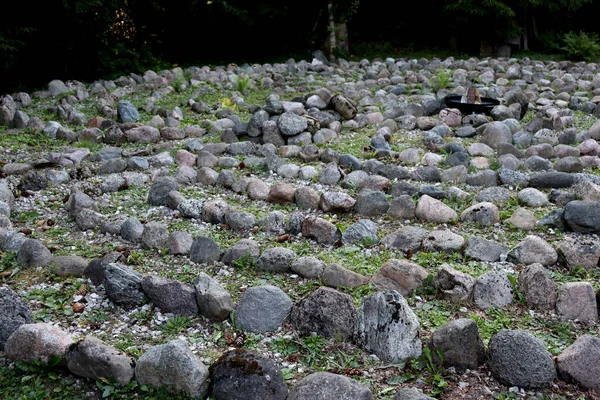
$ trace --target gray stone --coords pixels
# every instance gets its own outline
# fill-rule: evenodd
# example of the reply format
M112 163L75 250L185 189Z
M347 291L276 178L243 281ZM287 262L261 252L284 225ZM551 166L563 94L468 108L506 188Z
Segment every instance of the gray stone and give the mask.
M139 113L135 107L132 103L126 100L120 100L117 105L117 109L118 115L122 123L127 123L139 121L140 117Z
M470 236L467 240L465 244L464 254L469 257L479 261L490 262L496 262L500 260L502 255L508 252L506 246L491 240L476 236Z
M202 272L194 281L194 285L196 290L196 298L200 313L207 318L213 321L218 322L226 320L235 307L230 294L227 290L213 278Z
M397 249L405 252L412 251L414 252L420 250L423 240L428 234L426 230L417 226L408 225L399 229L395 232L383 238L381 242L387 249Z
M178 190L178 185L176 180L172 177L168 176L164 176L157 179L151 187L148 193L148 203L154 206L167 205L167 199L169 192Z
M73 255L71 256L54 256L50 265L49 270L59 276L66 276L83 277L84 271L88 264L88 261L79 256Z
M325 212L349 212L354 206L356 202L354 198L347 194L343 192L325 192L321 194L319 201L319 207Z
M501 204L507 202L510 198L510 190L504 187L489 187L479 191L475 199L479 202L484 202L499 203Z
M445 223L454 220L458 217L457 213L449 207L440 201L426 195L420 197L416 207L415 215L419 218L425 221L435 223Z
M263 231L268 234L280 235L284 233L285 218L285 214L280 211L270 211L266 216L261 219L259 224Z
M338 228L332 223L322 218L313 216L309 216L304 219L302 226L302 235L307 238L313 239L318 243L324 245L332 245L342 238Z
M584 334L576 339L574 343L563 351L556 359L556 367L559 378L567 382L576 384L586 389L600 391L600 338L588 334Z
M235 324L238 329L249 332L259 333L276 331L279 329L291 310L292 302L286 294L279 288L269 285L248 288L242 296L239 301L235 311Z
M508 223L519 229L530 230L534 230L537 222L532 212L525 208L519 207L513 213L510 218L506 219L503 223Z
M297 206L301 209L311 209L315 210L319 208L320 201L321 197L316 191L311 188L302 186L296 189L294 193L294 199Z
M445 230L436 230L432 231L423 239L422 246L423 251L448 252L446 253L460 252L465 242L463 237L447 229Z
M246 262L253 263L258 259L260 252L259 244L255 240L249 239L242 239L226 251L221 260L225 265L234 266L246 263Z
M209 370L182 340L177 339L164 344L150 347L136 362L135 371L136 381L141 385L150 385L154 387L165 387L169 393L185 393L192 398L203 399L208 389Z
M41 362L46 364L51 360L56 357L64 358L67 350L74 342L69 334L56 327L46 323L21 324L10 336L4 345L4 352L6 357L15 361L21 361L29 363L34 362Z
M549 202L546 194L534 188L525 188L518 192L518 197L519 201L530 207L542 207L548 205Z
M225 222L233 231L240 232L247 232L253 229L257 224L254 214L247 212L230 212L225 215Z
M534 235L529 235L514 248L509 252L507 260L516 264L522 264L526 265L535 263L539 263L543 265L551 265L557 262L558 256L557 252L543 239Z
M305 257L300 257L293 260L290 267L291 271L305 278L311 279L312 278L319 278L322 274L325 268L325 263L319 259L315 257L311 256Z
M142 289L141 283L142 279L142 275L129 267L116 263L109 263L104 270L104 284L107 297L116 304L124 308L129 309L143 305L146 301L146 297Z
M434 278L434 286L441 294L444 299L456 302L465 302L470 300L474 289L475 279L469 275L453 268L446 264L442 264L439 268Z
M582 267L590 270L598 267L600 256L600 241L593 238L584 236L578 237L567 236L555 245L559 256L559 263L563 266L570 270L576 267Z
M509 127L503 122L494 122L487 124L483 132L482 137L482 142L494 149L496 149L500 143L512 143L513 139L512 133Z
M336 263L327 264L321 276L322 283L327 286L335 288L350 287L356 287L368 284L369 279L361 274L351 271Z
M477 306L483 309L486 309L492 307L503 307L512 303L513 295L513 290L512 285L506 273L502 271L490 271L476 278L473 294L474 301Z
M240 400L244 399L277 400L285 400L288 394L288 390L279 367L271 360L248 350L236 349L223 354L211 367L212 396L218 400Z
M160 131L156 128L149 126L142 126L138 127L135 127L124 132L126 137L129 142L138 143L154 143L159 142L161 138Z
M600 233L600 202L585 200L576 200L568 203L564 208L564 220L566 225L575 232L584 233Z
M388 211L390 204L386 196L383 192L364 189L357 196L355 208L357 214L369 217L379 216L384 214Z
M529 180L529 186L539 188L563 188L572 186L574 182L574 178L573 175L565 172L552 171L548 172L542 172L532 176Z
M414 219L415 215L416 206L411 196L407 195L401 195L391 200L387 215L397 220Z
M219 260L223 253L218 243L212 239L208 237L203 236L199 236L194 238L190 251L190 260L197 263L213 263Z
M142 233L141 240L143 247L147 249L155 249L160 250L166 248L167 246L169 234L168 229L166 226L159 222L151 221L145 225Z
M284 112L278 117L277 125L281 133L286 136L293 136L298 134L306 130L308 126L308 123L306 119L292 112Z
M290 266L293 260L297 257L295 252L289 249L281 247L274 247L265 250L258 258L256 263L256 267L258 270L272 272L287 272L290 270Z
M18 328L24 324L30 324L32 321L32 314L24 301L12 289L7 286L0 286L0 345L4 345L9 338Z
M302 335L309 335L313 333L326 338L330 338L340 341L347 341L352 338L354 326L356 321L356 312L351 296L326 287L320 287L296 303L293 307L290 314L289 320L293 327Z
M155 306L160 308L163 312L170 313L177 315L189 315L194 316L198 315L198 306L196 302L196 292L192 285L178 281L155 276L148 275L143 277L141 283L142 289Z
M597 302L592 285L588 282L566 282L559 287L556 305L556 312L560 317L571 320L578 320L584 323L591 324L598 322Z
M488 350L488 365L492 374L499 382L508 386L516 386L526 389L544 388L550 386L556 376L556 370L551 356L542 342L529 333L521 330L501 330L490 339Z
M371 278L371 282L376 286L379 291L385 291L394 290L405 296L409 296L416 289L421 287L428 274L427 270L415 263L408 260L400 260L392 258L385 262L377 273Z
M232 211L231 206L224 201L220 200L212 200L204 203L202 211L202 221L212 224L221 224L225 222L225 216Z
M97 380L103 378L113 378L122 386L128 385L134 375L133 359L125 355L112 346L107 345L100 340L94 337L88 336L77 343L70 346L65 357L68 370L75 375Z
M176 207L180 213L182 217L200 220L202 217L202 213L204 205L204 201L197 199L183 199ZM172 191L168 193L173 193Z
M357 322L355 328L355 341L358 345L375 354L382 360L395 363L405 363L409 358L420 357L422 350L419 321L404 298L397 291L388 291L375 293L364 298L357 312Z
M136 217L131 217L126 220L122 223L120 234L123 239L132 242L137 243L141 241L144 230L144 226Z
M414 388L399 388L396 392L394 396L393 400L433 400L436 398L425 395L420 389Z
M455 367L461 369L467 369L476 370L485 360L485 349L484 344L479 334L477 326L474 320L467 318L461 318L452 321L447 324L442 326L434 331L428 344L432 355L437 363L447 367ZM438 352L441 352L443 359L438 356Z
M524 294L526 303L530 307L545 310L554 310L557 298L556 289L556 285L549 272L543 265L536 263L525 266L519 274L518 284L519 290Z
M346 229L342 235L342 243L347 244L361 244L366 245L373 244L377 243L378 238L377 231L377 225L372 221L368 219L361 219L355 223L351 225Z
M42 242L36 239L27 239L22 244L17 255L17 261L23 268L28 268L47 267L52 261L52 255L51 253Z
M352 379L345 376L335 374L327 372L315 372L303 378L291 389L287 400L328 400L332 399L341 400L370 400L374 399L373 395L368 387L364 386Z
M461 221L466 222L471 222L480 224L482 226L488 226L493 225L500 222L500 217L498 208L495 204L488 202L482 202L474 205L466 209L462 212L460 217Z
M338 183L341 178L341 174L337 165L333 163L330 163L325 166L321 172L319 179L319 183L326 185L334 185Z
M186 254L190 253L193 240L192 235L187 232L177 231L170 234L167 242L167 246L169 250L169 254L178 255Z

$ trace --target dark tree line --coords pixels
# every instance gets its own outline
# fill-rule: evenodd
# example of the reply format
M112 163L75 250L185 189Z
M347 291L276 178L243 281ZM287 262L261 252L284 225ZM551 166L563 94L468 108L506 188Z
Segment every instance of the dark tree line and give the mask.
M86 81L157 67L161 62L200 65L212 63L282 61L289 57L308 57L314 49L330 50L333 31L347 28L351 53L353 44L385 42L395 47L447 47L452 44L459 52L477 54L481 40L496 44L517 36L519 46L539 51L550 50L559 44L560 35L571 30L593 32L598 30L596 18L600 11L600 2L591 0L422 0L415 2L390 2L379 0L305 0L301 1L263 0L252 2L237 0L49 0L42 2L24 1L12 2L11 12L5 10L0 18L0 92L39 89L51 79L75 79ZM343 40L337 55L348 56Z

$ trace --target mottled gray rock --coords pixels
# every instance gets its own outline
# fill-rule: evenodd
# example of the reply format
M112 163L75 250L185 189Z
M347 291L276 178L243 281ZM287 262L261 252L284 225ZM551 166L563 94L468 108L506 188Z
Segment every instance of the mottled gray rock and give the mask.
M52 261L52 254L41 241L34 239L27 239L22 244L17 254L17 261L23 268L28 268L47 267Z
M519 289L525 297L526 304L530 307L545 310L554 310L557 298L556 285L549 272L542 264L535 263L525 266L519 274L518 285Z
M467 318L461 318L452 321L447 324L442 326L434 331L428 344L432 354L437 364L442 364L446 367L455 367L461 369L477 369L485 360L485 348L476 324L474 320ZM442 352L443 360L438 356L438 352Z
M508 223L516 228L526 230L531 230L535 229L536 223L536 219L532 212L525 208L519 207L513 213L509 218L504 221L504 223Z
M500 219L498 207L494 204L489 202L481 202L469 207L462 212L460 217L461 221L466 222L471 222L480 224L482 226L488 226L493 225L500 222Z
M107 297L116 304L124 308L129 309L142 305L146 302L146 297L142 289L141 283L142 279L142 275L129 267L116 263L109 263L104 270L104 284Z
M588 269L593 269L598 267L600 260L600 241L594 238L585 236L578 237L566 236L560 242L556 243L556 249L559 256L559 263L570 270L576 267L582 267Z
M392 200L388 209L387 214L391 217L398 220L413 219L415 215L416 206L411 196L407 195L400 195Z
M507 260L515 264L522 264L526 265L535 263L539 263L543 265L551 265L557 262L558 256L557 252L543 239L538 236L533 235L529 235L509 252Z
M505 123L497 121L487 124L483 132L481 141L490 147L496 149L500 143L512 143L513 137L511 130Z
M180 213L182 217L200 220L202 217L202 213L204 205L204 200L196 199L189 199L181 198L178 202L176 208ZM175 200L172 195L177 192L173 191L169 192L168 203L169 205L172 201L170 200Z
M321 194L319 202L319 206L323 211L328 213L331 212L350 212L356 203L356 200L348 194L343 192L325 192Z
M177 231L170 234L167 243L169 254L178 255L191 253L190 252L193 241L193 237L189 232Z
M269 212L269 213L261 219L259 224L263 232L269 234L280 235L284 233L285 221L285 214L282 212L277 210Z
M113 378L122 386L128 385L134 375L134 363L132 359L111 346L107 345L100 340L93 337L89 336L70 346L65 357L68 369L73 374L95 380Z
M88 264L88 261L79 256L73 255L71 256L54 256L50 265L49 270L59 276L66 276L83 277L84 271Z
M117 109L118 115L122 123L128 123L138 121L140 118L139 112L132 103L126 100L122 100L117 103Z
M418 251L421 247L423 240L427 236L428 232L421 227L409 225L401 228L381 240L381 243L387 248L400 250L404 252L413 251Z
M167 199L169 192L177 190L178 186L176 179L172 177L168 176L164 176L157 179L151 187L148 193L148 203L154 206L167 205Z
M355 210L357 214L369 217L373 217L383 215L388 211L390 204L386 196L383 192L364 189L357 196L355 207Z
M584 334L576 339L574 343L563 351L556 359L556 367L559 378L567 382L574 383L584 388L596 391L600 390L600 338L588 334Z
M324 245L332 245L342 238L338 228L332 223L322 218L313 216L309 216L304 219L302 226L302 235L307 238L313 239L318 243Z
M315 210L320 207L319 203L320 203L321 196L313 189L309 187L300 187L295 190L294 195L294 199L297 206L301 209L311 209Z
M289 249L281 247L273 247L265 250L258 258L255 266L258 270L272 272L289 272L292 261L297 257L295 252Z
M291 389L287 400L328 400L332 399L341 400L370 400L375 399L369 388L348 377L327 372L316 372L303 378Z
M197 263L213 263L219 260L223 253L218 243L212 239L208 237L203 236L199 236L194 238L190 251L190 260Z
M518 192L518 197L519 201L530 207L542 207L548 205L549 202L546 194L534 188L525 188Z
M237 328L249 332L272 332L278 330L288 315L292 306L292 302L286 294L279 288L269 285L264 285L247 289L238 302L235 312L235 323Z
M10 336L4 345L4 352L6 357L15 361L21 361L30 363L35 361L47 364L53 357L59 357L63 358L68 348L74 342L69 334L56 327L46 323L21 324Z
M326 287L320 287L296 303L293 307L290 314L289 320L293 327L302 335L309 335L313 332L320 336L327 338L332 338L338 341L346 341L352 338L356 317L356 312L351 296Z
M356 287L368 284L369 279L362 275L352 271L336 263L330 263L332 264L327 264L321 276L322 283L327 286L335 288L348 287Z
M483 309L486 309L492 307L498 307L500 308L512 303L513 295L513 290L512 285L506 273L502 271L490 271L476 278L473 294L474 301L477 306Z
M500 260L502 254L506 254L509 250L503 245L491 240L476 236L470 236L467 240L464 247L464 254L469 257L479 261L492 262L496 262Z
M226 265L234 265L235 267L236 263L241 264L248 262L249 263L255 263L260 254L260 250L259 245L255 240L249 239L242 239L234 245L227 250L223 256L221 261Z
M556 377L556 370L551 356L542 342L529 333L521 330L501 330L490 339L488 350L488 365L492 375L500 382L508 386L516 386L527 389L548 387Z
M377 231L378 231L377 224L371 220L367 219L361 219L349 226L342 235L342 243L347 244L361 244L368 245L377 243L378 238Z
M204 316L213 321L219 322L227 319L235 307L230 294L214 279L203 272L201 272L199 276L194 280L194 284L196 292L196 297L200 313Z
M568 203L564 208L564 220L566 225L575 232L584 233L600 233L600 202L585 200L576 200Z
M460 252L465 242L463 237L447 229L445 230L436 230L432 231L423 239L422 246L423 251L448 252L446 253Z
M441 294L444 299L456 302L465 302L471 299L475 283L475 279L469 275L453 268L446 264L442 264L439 268L434 278L434 286Z
M375 293L364 298L357 312L357 322L355 328L355 341L358 345L375 354L382 360L395 363L405 363L409 358L421 356L422 346L420 336L420 327L418 319L404 298L397 291L388 291Z
M230 212L225 215L225 223L234 231L240 232L249 231L254 228L257 224L254 214L247 212Z
M598 322L598 317L597 302L592 285L588 282L566 282L559 287L556 305L556 312L560 317L571 320L578 320L584 323L592 324Z
M141 240L143 247L149 249L155 249L160 250L166 248L168 243L169 234L167 226L159 222L154 221L150 221L145 225L142 233Z
M164 312L179 315L189 315L194 316L198 315L198 306L196 302L196 292L192 285L178 281L150 275L143 277L141 283L142 289L151 301Z
M23 300L12 289L7 286L0 286L0 345L4 345L7 340L18 328L24 324L30 324L32 321L32 316L31 312Z
M288 390L279 367L271 360L248 350L236 349L223 354L210 368L212 389L212 396L217 400L285 400L288 394Z
M209 370L182 340L177 339L167 343L150 347L136 362L135 371L136 381L141 385L150 385L154 387L166 387L169 393L185 393L192 398L203 399L208 389Z
M121 226L121 230L120 234L123 239L136 243L141 241L144 230L144 226L138 219L134 217L129 217Z
M427 195L422 195L419 199L416 207L415 214L417 217L427 222L438 223L445 223L457 219L458 215L455 211L440 201L433 198Z
M415 263L408 260L400 260L392 258L385 262L380 269L371 279L371 283L375 284L379 291L384 291L395 290L404 296L408 296L416 289L422 286L423 282L428 276L428 271Z
M414 388L399 388L396 392L394 396L393 400L433 400L436 398L425 395L420 389Z

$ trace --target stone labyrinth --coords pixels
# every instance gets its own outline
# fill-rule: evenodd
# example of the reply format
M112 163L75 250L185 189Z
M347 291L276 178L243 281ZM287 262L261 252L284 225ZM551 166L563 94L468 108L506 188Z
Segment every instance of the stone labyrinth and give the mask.
M184 398L243 399L417 399L592 398L600 386L600 346L597 305L600 217L600 66L591 63L545 62L526 59L396 59L328 62L317 53L313 62L172 69L90 83L51 81L44 91L0 96L0 250L0 368L18 377L25 365L51 364L64 384L48 388L50 399L69 389L69 398L101 398L103 385L118 393L167 393ZM446 94L463 95L470 88L501 103L485 114L465 114L444 104Z

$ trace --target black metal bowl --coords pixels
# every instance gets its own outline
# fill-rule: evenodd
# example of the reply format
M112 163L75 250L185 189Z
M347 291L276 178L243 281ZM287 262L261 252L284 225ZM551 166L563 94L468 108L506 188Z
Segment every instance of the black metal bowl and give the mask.
M445 104L449 107L459 109L463 115L470 114L478 114L483 113L489 115L491 111L495 106L501 104L498 100L490 98L481 98L481 104L461 103L462 96L458 95L447 95L444 100Z

